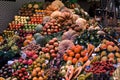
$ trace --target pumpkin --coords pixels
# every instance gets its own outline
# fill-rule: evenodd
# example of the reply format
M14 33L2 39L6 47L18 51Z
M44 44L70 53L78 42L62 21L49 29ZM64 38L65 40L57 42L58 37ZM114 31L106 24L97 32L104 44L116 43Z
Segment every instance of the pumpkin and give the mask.
M34 36L35 40L38 36L41 36L41 34L39 33L35 33Z
M35 27L35 31L38 32L38 33L42 31L43 26L40 24L39 24Z
M46 40L44 36L39 36L35 39L37 44L40 44L40 46L44 46L46 44Z

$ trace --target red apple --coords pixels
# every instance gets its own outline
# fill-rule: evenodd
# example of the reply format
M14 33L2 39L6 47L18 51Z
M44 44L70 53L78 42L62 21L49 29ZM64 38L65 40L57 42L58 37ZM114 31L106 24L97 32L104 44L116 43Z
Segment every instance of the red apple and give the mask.
M28 60L28 65L31 65L33 62L33 60L31 59Z
M49 43L51 46L54 42L54 40L50 40Z
M25 76L26 79L30 78L28 77L30 76Z
M21 69L23 72L27 70L25 68L21 68Z
M27 64L28 61L27 60L23 60L22 64L23 62L23 64Z
M55 51L56 50L52 49L51 48L50 53L55 53Z
M23 60L20 58L18 61L21 63Z
M34 59L38 58L38 55L36 54L32 56L32 59L36 60Z
M21 73L20 72L19 77L22 77L24 75Z

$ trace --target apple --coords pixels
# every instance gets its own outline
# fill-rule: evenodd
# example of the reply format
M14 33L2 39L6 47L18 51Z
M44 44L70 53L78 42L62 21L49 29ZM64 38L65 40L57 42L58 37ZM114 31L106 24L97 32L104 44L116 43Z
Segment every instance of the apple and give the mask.
M33 58L34 60L38 58L38 55L36 54L32 56L32 60Z
M31 59L28 60L28 65L31 65L33 62L33 60Z
M27 60L23 60L23 64L27 64L28 61Z

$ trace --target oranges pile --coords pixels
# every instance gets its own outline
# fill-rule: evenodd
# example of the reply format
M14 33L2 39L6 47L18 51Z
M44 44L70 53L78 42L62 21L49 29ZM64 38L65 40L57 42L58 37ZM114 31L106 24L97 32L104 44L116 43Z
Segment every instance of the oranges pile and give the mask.
M73 63L71 64L75 64L79 61L82 62L86 62L88 59L87 53L88 53L87 49L85 49L80 45L76 45L75 47L75 45L70 48L71 49L66 50L66 51L63 56L64 61L69 61L69 60Z
M44 74L44 70L42 70L42 69L38 67L36 68L32 71L32 80L46 80L47 78Z

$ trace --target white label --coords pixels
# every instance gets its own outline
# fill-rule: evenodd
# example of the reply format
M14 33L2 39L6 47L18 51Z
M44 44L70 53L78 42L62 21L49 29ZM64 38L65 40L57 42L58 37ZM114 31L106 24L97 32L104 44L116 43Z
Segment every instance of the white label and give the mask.
M9 62L6 64L11 65L15 62L13 61L7 61Z
M25 54L27 53L21 52L22 53L21 56L23 59L26 59L27 55Z

